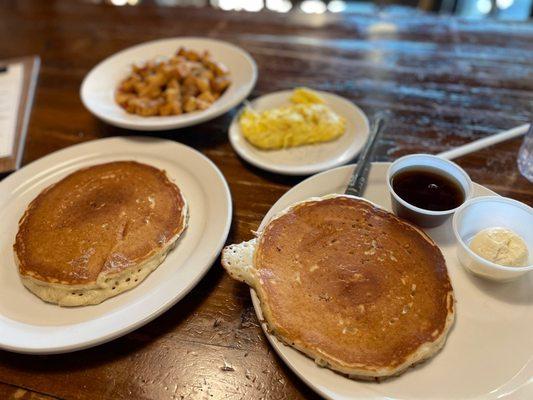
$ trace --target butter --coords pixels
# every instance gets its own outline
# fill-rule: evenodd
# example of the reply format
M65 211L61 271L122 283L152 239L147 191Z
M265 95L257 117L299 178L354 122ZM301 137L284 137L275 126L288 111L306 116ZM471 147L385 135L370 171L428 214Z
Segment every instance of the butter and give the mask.
M527 245L521 237L512 231L505 228L496 227L482 230L475 235L469 245L471 250L482 258L503 266L512 266L519 267L527 265L529 255Z
M328 107L318 93L305 88L298 88L293 91L290 105L260 112L256 112L250 108L246 108L239 119L240 127L244 137L253 145L261 149L267 150L287 148L329 141L339 138L344 133L346 123L345 119L334 112Z

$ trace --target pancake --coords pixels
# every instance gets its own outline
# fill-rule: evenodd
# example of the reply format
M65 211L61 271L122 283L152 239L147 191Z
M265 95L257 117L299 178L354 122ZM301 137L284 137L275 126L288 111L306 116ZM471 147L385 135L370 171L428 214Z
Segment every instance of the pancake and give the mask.
M313 359L318 364L354 378L367 379L379 379L399 374L409 367L434 355L444 344L448 332L454 321L454 297L444 258L436 244L424 233L415 227L367 201L353 196L333 195L322 198L313 198L290 207L271 220L253 240L224 248L222 264L232 277L248 284L256 291L268 330L284 343L294 347Z
M29 205L19 222L19 229L15 239L14 252L20 276L24 285L44 301L65 306L78 306L99 303L140 284L164 259L186 227L187 221L187 205L178 187L167 177L165 172L148 165L132 161L118 161L89 167L75 172L42 191Z

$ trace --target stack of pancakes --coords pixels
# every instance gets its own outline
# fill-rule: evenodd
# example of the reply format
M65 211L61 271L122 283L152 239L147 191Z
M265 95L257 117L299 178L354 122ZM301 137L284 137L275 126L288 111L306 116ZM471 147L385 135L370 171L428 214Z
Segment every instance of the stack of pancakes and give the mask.
M444 344L446 336L454 320L454 298L444 259L439 249L426 234L388 212L362 199L343 195L335 195L322 198L316 198L291 206L268 223L253 241L227 247L223 253L223 265L234 278L245 282L255 289L269 330L285 343L294 347L314 359L318 364L353 377L364 378L381 378L399 374L410 366L434 355Z
M77 171L41 192L29 205L19 223L19 228L14 245L15 256L22 281L28 289L45 301L65 306L96 304L136 286L163 261L187 225L187 205L178 187L168 179L165 172L148 165L130 161L119 161L94 166Z

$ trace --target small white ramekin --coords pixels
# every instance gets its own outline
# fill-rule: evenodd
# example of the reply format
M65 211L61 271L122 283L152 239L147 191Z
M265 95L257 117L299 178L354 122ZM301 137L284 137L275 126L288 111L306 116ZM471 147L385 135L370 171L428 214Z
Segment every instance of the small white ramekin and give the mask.
M533 208L515 200L499 196L475 197L464 204L456 211L452 221L453 230L457 243L457 255L460 262L465 268L476 275L495 281L508 281L513 280L525 274L533 269ZM469 247L469 243L475 234L484 229L494 227L503 227L511 230L523 238L529 249L529 261L528 266L521 267L503 266L484 259L472 251Z
M421 227L429 228L438 226L445 222L459 207L450 210L436 211L428 210L420 208L408 203L395 193L391 181L394 175L400 171L417 167L430 169L441 172L455 180L462 188L465 195L465 201L471 197L473 192L473 185L471 180L467 173L460 167L451 161L433 155L425 154L414 154L402 157L393 162L390 166L387 173L387 181L388 189L391 195L391 200L393 212L400 217L408 220Z

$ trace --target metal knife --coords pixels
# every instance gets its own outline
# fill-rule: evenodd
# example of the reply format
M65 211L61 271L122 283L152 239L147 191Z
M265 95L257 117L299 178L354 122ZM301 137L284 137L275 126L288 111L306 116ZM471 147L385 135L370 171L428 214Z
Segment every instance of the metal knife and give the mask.
M359 159L347 187L345 191L345 194L356 196L362 196L366 187L368 175L371 167L371 161L373 150L384 127L387 119L388 113L386 112L378 112L374 118L372 130L366 143L362 151L361 151Z

